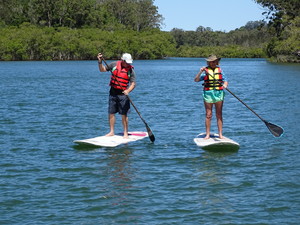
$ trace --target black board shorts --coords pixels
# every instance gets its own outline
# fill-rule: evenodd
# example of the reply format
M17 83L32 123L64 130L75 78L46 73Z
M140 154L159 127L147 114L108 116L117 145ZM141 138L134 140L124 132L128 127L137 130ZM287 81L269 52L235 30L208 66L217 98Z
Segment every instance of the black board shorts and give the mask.
M109 114L113 114L118 113L122 115L127 115L128 112L130 108L130 103L129 99L127 95L121 94L123 95L109 95L109 103L108 112Z

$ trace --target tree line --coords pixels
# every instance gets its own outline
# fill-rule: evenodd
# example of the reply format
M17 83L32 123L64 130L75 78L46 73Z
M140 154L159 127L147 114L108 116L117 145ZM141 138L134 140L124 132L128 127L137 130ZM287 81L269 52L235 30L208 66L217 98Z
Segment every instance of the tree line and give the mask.
M299 0L291 0L287 2L280 0L254 0L266 9L266 21L250 21L244 26L230 32L214 31L210 28L200 26L194 31L186 31L175 28L169 32L160 31L163 24L163 16L159 14L153 0L1 0L0 5L0 60L74 60L95 59L96 54L100 51L104 52L107 58L118 58L123 51L130 52L137 59L155 59L174 56L187 57L204 57L213 52L223 57L242 57L246 58L261 57L267 57L279 61L299 62L299 28L300 24L299 13Z
M80 28L90 27L113 31L123 29L130 29L138 31L153 28L160 28L163 18L158 12L157 7L153 5L153 0L2 0L0 4L0 21L5 24L17 26L25 22L38 26Z
M170 34L156 30L151 30L142 32L138 32L130 30L123 31L121 30L112 32L108 31L103 31L96 28L73 29L62 27L59 28L47 27L40 28L28 23L23 24L18 27L12 27L2 28L2 33L0 39L0 60L81 60L96 59L97 52L103 52L108 59L118 58L124 52L130 52L137 59L151 59L162 58L166 55L172 55L175 50L175 44Z

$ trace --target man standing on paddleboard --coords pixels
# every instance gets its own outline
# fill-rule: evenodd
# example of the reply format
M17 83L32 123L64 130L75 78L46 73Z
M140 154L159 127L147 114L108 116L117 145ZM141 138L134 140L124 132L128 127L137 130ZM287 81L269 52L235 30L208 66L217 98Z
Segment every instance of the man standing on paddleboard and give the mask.
M127 53L122 54L121 60L113 62L107 65L101 52L97 56L98 60L98 64L100 72L104 72L111 71L111 75L110 86L111 86L109 94L109 108L108 106L110 132L106 136L115 136L114 128L116 119L114 114L118 113L122 115L122 122L124 130L124 138L128 138L128 118L127 114L130 108L130 101L127 95L134 89L136 85L135 78L135 73L132 66L133 60L131 54ZM106 65L105 66L101 63L104 61Z
M219 62L222 58L219 58L215 55L211 55L206 59L207 63L207 67L202 67L193 80L196 82L204 81L203 86L204 86L203 91L204 107L205 105L206 115L205 123L206 129L206 134L205 139L210 139L210 132L212 115L212 111L213 105L215 105L217 122L218 130L219 134L219 138L223 138L222 131L223 123L222 112L224 97L225 94L223 89L225 89L228 85L227 79L219 66Z

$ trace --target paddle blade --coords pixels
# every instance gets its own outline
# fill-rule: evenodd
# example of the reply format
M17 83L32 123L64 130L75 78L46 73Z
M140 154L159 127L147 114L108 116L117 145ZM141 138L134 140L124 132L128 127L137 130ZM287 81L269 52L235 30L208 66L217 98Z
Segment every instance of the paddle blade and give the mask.
M276 137L280 137L283 133L284 132L283 128L280 127L276 125L266 121L264 121L264 122L272 134Z
M146 128L150 139L152 143L153 142L155 141L155 137L153 133L152 132L152 131L148 125L146 123Z

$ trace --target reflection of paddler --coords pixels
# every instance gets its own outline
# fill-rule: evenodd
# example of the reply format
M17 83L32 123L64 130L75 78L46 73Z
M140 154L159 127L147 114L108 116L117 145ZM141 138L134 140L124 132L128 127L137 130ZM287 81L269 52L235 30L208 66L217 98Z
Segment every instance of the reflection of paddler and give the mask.
M210 139L210 131L213 105L215 105L216 110L216 114L218 129L220 138L223 138L222 131L223 120L222 115L223 102L225 93L224 95L223 86L225 89L228 85L227 79L219 66L219 62L221 58L217 58L215 55L211 55L206 59L207 63L207 67L202 67L193 80L196 82L204 81L203 86L204 86L203 91L203 96L206 113L205 125L206 127L206 134L205 139Z

